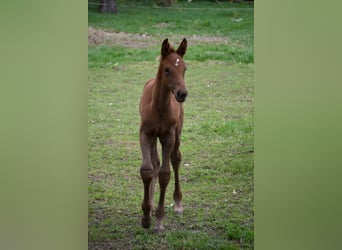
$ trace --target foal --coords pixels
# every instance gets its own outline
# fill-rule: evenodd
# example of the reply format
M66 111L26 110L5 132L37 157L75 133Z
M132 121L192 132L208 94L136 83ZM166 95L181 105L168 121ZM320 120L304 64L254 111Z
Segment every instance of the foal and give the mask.
M175 187L173 195L175 202L175 211L180 214L183 212L182 203L182 195L179 182L179 170L181 158L181 154L179 150L181 130L182 130L184 113L182 104L185 100L187 96L187 92L184 79L186 69L186 65L182 59L186 52L187 46L187 41L184 37L177 50L170 46L167 38L162 42L161 52L160 65L155 79L151 79L145 84L140 103L140 114L141 118L140 135L140 142L142 154L142 164L140 169L140 173L144 186L144 196L142 204L143 215L141 221L143 227L148 229L151 225L153 199L156 179L159 178L160 192L160 196L158 206L155 213L157 218L155 230L158 232L163 229L162 219L164 215L164 202L166 189L170 179L170 159L174 170L175 180ZM158 137L162 147L162 163L160 168L160 162L157 150L157 139Z

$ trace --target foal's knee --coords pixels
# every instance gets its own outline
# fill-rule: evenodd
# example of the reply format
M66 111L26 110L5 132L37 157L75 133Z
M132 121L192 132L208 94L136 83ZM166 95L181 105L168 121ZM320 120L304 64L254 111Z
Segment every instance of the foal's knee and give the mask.
M149 166L145 165L142 165L140 169L140 174L143 180L148 180L146 181L152 180L153 176L153 168Z
M168 170L163 170L161 169L159 173L159 177L158 175L160 185L167 185L169 183L170 177L170 172L169 168Z

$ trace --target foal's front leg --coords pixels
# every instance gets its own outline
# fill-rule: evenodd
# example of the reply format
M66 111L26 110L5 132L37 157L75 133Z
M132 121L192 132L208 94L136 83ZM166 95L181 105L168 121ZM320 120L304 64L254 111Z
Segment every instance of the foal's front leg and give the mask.
M171 162L173 167L175 179L175 187L174 191L173 196L175 203L174 211L176 212L176 213L181 215L183 213L182 198L182 194L180 186L179 175L179 170L181 159L181 153L179 149L179 140L178 143L176 138L176 143L173 151L171 157Z
M160 141L162 145L162 163L161 167L159 171L159 175L160 195L159 200L158 207L156 211L156 218L157 218L155 230L158 232L163 229L164 229L162 222L163 217L165 213L164 208L164 204L166 189L170 179L170 159L171 153L173 149L175 141L175 132L174 130L170 130L170 131L161 137L160 136Z
M141 221L143 227L148 229L151 225L152 213L153 200L153 196L151 196L152 187L154 183L153 176L153 167L151 159L151 154L152 146L154 138L143 131L140 131L140 140L142 155L142 164L140 168L140 173L144 186L144 196L142 204L143 215Z

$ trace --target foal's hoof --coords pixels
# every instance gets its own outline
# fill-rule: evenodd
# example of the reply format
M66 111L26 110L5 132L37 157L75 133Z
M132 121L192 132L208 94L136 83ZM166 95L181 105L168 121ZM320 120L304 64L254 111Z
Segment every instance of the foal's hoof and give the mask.
M162 232L164 229L164 227L161 220L157 219L155 228L154 229L154 233L158 233L157 234Z
M174 206L174 210L178 215L182 215L183 213L183 209L182 204L176 204L175 208Z
M141 220L141 223L144 228L150 228L151 226L151 217L147 217L143 216Z
M154 228L153 232L156 234L162 233L164 230L164 228Z

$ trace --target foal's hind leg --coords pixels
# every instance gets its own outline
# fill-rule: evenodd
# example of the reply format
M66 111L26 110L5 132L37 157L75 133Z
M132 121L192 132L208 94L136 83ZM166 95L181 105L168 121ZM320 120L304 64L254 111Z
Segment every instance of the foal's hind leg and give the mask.
M143 227L148 229L151 225L152 213L153 200L152 202L153 197L151 197L151 191L153 184L153 167L152 163L151 156L153 141L157 140L151 136L147 135L145 132L141 131L140 134L140 140L142 155L142 164L140 168L140 173L144 186L144 196L142 204L143 215L141 221Z
M182 214L183 210L182 203L182 193L180 188L179 175L179 170L181 159L181 153L179 149L180 143L180 134L177 134L173 151L171 155L171 162L173 167L175 178L175 186L173 196L175 202L175 206L174 209L176 213L181 214Z
M170 167L169 165L171 153L173 149L175 140L174 136L175 132L176 131L172 130L168 133L164 135L160 138L160 139L162 146L162 165L159 171L159 175L160 195L159 200L158 207L156 211L156 216L157 220L155 230L158 232L163 229L164 229L162 222L165 213L164 208L164 204L166 189L170 179Z

